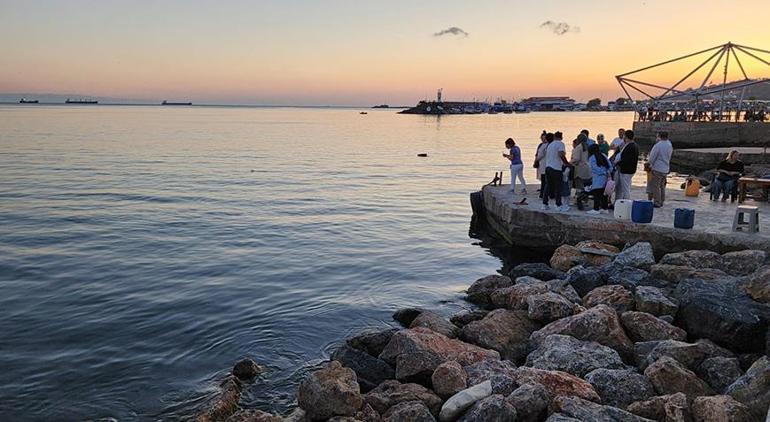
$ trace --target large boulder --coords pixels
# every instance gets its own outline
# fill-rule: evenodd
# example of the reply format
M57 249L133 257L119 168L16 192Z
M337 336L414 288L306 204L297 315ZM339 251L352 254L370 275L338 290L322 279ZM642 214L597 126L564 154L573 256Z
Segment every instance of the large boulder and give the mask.
M517 416L516 420L520 422L537 422L543 420L547 414L548 406L551 400L547 389L539 383L524 383L505 398L507 401L513 405L517 412Z
M461 365L454 361L447 361L438 366L431 377L433 389L441 398L448 398L467 387L467 374Z
M557 270L566 271L578 265L582 265L586 263L586 258L580 250L574 246L564 244L558 247L554 252L550 260L550 266Z
M739 352L762 352L765 347L765 337L770 319L770 305L758 303L750 298L736 283L728 281L716 283L699 280L685 280L676 287L675 295L679 302L679 310L676 316L676 324L686 330L690 336L710 339L723 346Z
M630 291L635 291L636 287L643 285L651 285L655 284L655 281L650 279L650 276L648 272L642 269L630 266L625 266L614 263L612 263L601 268L605 282L609 285L619 285L624 287Z
M629 337L635 342L642 342L658 340L674 340L685 341L687 334L685 331L651 314L643 312L629 311L622 314L620 318L623 326Z
M675 285L686 279L700 279L712 281L718 281L732 278L719 269L711 268L696 267L662 264L652 265L650 272L650 277L658 280L662 280Z
M340 347L331 355L331 359L339 362L344 366L353 370L355 373L362 392L368 392L384 381L389 379L393 379L395 375L394 369L388 364L382 360L372 356L367 353L345 344Z
M420 385L412 383L403 384L395 380L389 380L381 384L363 397L364 402L381 415L386 413L390 408L400 403L416 401L419 401L425 404L432 414L437 415L441 407L442 403L441 398L426 388Z
M399 403L391 407L383 416L382 421L385 422L399 422L403 421L418 422L435 422L435 419L426 405L420 401L409 401Z
M581 313L552 322L541 329L533 333L530 339L535 347L539 346L547 337L553 334L559 334L568 335L584 341L593 341L612 348L619 352L622 357L631 358L633 347L633 343L627 336L622 327L616 311L607 305L599 305Z
M297 396L299 406L305 411L308 418L312 420L319 419L326 419L336 416L353 416L363 403L359 385L355 373L352 369L343 367L338 361L331 361L321 369L312 373L300 384Z
M641 342L635 343L635 353L638 365L640 369L644 369L648 366L662 357L667 357L672 358L686 367L694 369L707 357L706 351L699 343L689 343L673 340L658 340L660 341Z
M627 406L627 410L632 413L652 420L668 422L691 422L691 419L688 400L686 395L682 393L678 393L670 395L657 396L647 400L635 402Z
M283 422L284 418L256 409L243 409L236 412L226 419L225 422Z
M649 270L651 266L655 264L655 258L653 253L653 249L650 243L646 242L639 242L631 246L625 248L617 255L612 263L622 266L639 268L645 270Z
M582 341L570 336L554 334L549 336L532 352L527 356L527 366L548 370L557 370L566 372L582 378L588 373L599 368L617 369L624 368L623 361L616 351L611 348L592 341Z
M661 289L650 286L640 286L635 290L634 297L637 311L646 312L655 316L670 315L675 316L678 308L677 304L666 296Z
M586 268L582 266L572 268L567 274L566 280L573 287L580 297L583 297L596 288L605 284L606 280L604 271L600 268L592 267Z
M670 253L663 256L659 262L659 264L690 267L695 268L723 268L722 256L715 252L707 250L690 250L685 252Z
M723 396L714 396L698 397L693 400L691 407L691 411L694 422L751 422L757 420L752 416L748 407L729 396L721 395Z
M517 265L509 273L510 278L514 280L520 277L527 276L542 280L561 279L565 277L565 273L561 271L552 268L544 263L525 263Z
M350 338L345 342L349 345L354 348L365 352L375 357L379 356L394 334L400 330L397 328L391 328L382 330L365 332Z
M425 310L421 308L408 307L399 309L392 315L393 319L398 322L405 327L409 327L415 318L417 318Z
M476 402L492 395L492 387L490 381L486 381L459 392L447 400L440 409L439 420L443 422L454 421L467 409L472 406Z
M658 394L664 395L668 394L672 394L680 392L685 394L690 399L700 396L714 395L715 393L706 382L697 377L697 375L675 360L665 356L660 358L645 369L644 374L651 382Z
M468 376L468 385L477 385L487 381L491 383L493 394L501 394L505 395L509 394L518 386L517 379L517 370L515 365L509 361L505 360L485 360L471 365L465 366L464 369Z
M759 416L763 416L770 406L770 359L766 356L759 359L748 369L746 373L737 380L725 390L725 394L729 395L748 406L755 415Z
M588 373L585 378L594 388L600 396L604 404L624 409L630 404L637 401L647 400L655 395L655 391L651 383L645 376L640 374L633 370L627 369L607 369L601 368Z
M456 361L462 365L466 365L486 359L500 359L500 354L495 351L468 344L458 340L449 338L425 328L404 329L392 336L391 340L380 355L380 359L395 367L395 375L397 379L409 381L413 380L427 383L435 370L441 363L452 360Z
M600 397L591 385L587 382L575 376L565 372L560 371L546 370L528 367L519 367L516 371L516 381L519 385L523 385L527 383L533 383L542 385L546 390L550 397L565 396L574 396L596 402L600 402Z
M527 312L519 310L510 310L500 309L491 312L482 320L469 323L461 329L460 336L462 340L484 348L498 351L503 358L515 361L522 359L526 354L529 336L541 326L529 319Z
M459 422L475 422L479 421L492 422L511 422L517 420L517 412L515 407L507 401L503 395L495 394L478 401L471 406L459 420Z
M253 380L258 374L262 372L262 368L254 361L251 359L247 358L241 360L234 365L232 372L233 375L241 381L247 382Z
M542 323L546 323L572 315L574 308L574 304L563 296L559 294L551 292L547 292L539 294L533 295L527 297L528 316L531 320L537 321Z
M635 305L634 295L627 289L620 285L604 285L596 288L583 297L583 304L586 308L590 308L602 304L608 305L614 308L619 314L628 311L633 310Z
M416 328L421 327L426 328L450 338L455 338L457 335L458 328L440 315L437 314L431 311L423 311L415 318L409 326L409 328Z
M704 380L717 392L722 393L742 375L738 359L719 356L706 359L697 367L696 373L700 378Z
M515 310L527 310L527 303L526 301L529 296L544 293L548 291L548 284L539 280L531 279L527 278L526 282L517 283L516 285L495 290L490 295L491 308L505 308Z
M770 304L770 266L765 266L754 273L753 275L749 276L748 282L744 288L750 297L756 301L761 303Z
M470 311L465 311L455 314L450 317L450 322L456 326L461 328L471 322L480 320L484 318L490 311L484 310L472 310Z
M239 403L241 396L241 391L242 385L236 376L229 376L220 384L221 390L218 396L214 402L200 413L195 419L196 422L212 422L225 420L239 410Z
M495 290L500 289L505 287L509 287L513 285L512 279L506 276L498 275L489 275L475 281L467 290L467 295L466 299L470 302L486 308L491 305L490 298L490 294Z
M767 252L760 250L742 250L744 251L729 252L722 255L722 259L724 267L729 274L740 275L748 275L758 270L764 263L767 257Z
M561 279L554 279L546 282L549 291L560 295L564 297L571 302L578 304L581 303L581 298L577 292L567 280Z
M585 261L585 265L590 266L602 266L612 261L615 256L619 253L619 249L617 247L601 242L593 240L586 240L580 242L575 245L576 248L583 253Z
M575 418L581 421L602 422L654 422L648 419L643 418L632 413L610 406L606 406L581 399L577 397L568 397L564 396L555 398L552 403L553 411L561 414Z

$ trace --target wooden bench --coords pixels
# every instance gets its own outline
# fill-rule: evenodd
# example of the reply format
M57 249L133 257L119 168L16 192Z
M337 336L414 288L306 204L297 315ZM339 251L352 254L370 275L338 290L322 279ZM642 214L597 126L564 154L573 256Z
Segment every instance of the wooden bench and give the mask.
M761 187L766 190L770 189L770 179L762 179L756 178L742 177L738 179L738 199L739 203L743 203L747 196L747 191L749 186Z

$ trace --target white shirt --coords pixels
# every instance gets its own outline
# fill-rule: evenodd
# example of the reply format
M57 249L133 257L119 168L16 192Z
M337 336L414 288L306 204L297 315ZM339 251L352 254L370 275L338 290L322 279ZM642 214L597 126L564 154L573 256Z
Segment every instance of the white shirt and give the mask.
M555 140L549 144L546 150L546 156L545 154L546 162L546 167L551 168L555 170L561 171L563 166L563 162L561 158L560 153L565 153L566 151L564 143L560 140Z
M623 138L617 137L611 142L610 147L612 149L616 149L620 148L623 144L624 141Z
M648 161L650 164L652 170L661 173L668 174L670 170L670 161L673 151L672 143L667 139L665 140L661 140L653 146L649 154Z

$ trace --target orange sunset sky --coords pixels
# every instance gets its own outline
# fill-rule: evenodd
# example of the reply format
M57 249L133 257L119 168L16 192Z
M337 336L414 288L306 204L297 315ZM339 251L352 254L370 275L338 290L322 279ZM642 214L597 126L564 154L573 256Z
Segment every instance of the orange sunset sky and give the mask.
M569 95L584 101L591 98L614 99L622 95L613 75L730 41L770 50L770 3L763 1L601 1L597 0L483 1L238 1L83 1L1 1L0 6L0 92L74 94L135 99L181 99L199 102L242 104L369 105L382 103L410 105L443 87L447 100L518 98L535 95ZM698 62L694 61L650 75L651 80L673 83ZM770 77L769 66L747 59L745 65L750 77Z

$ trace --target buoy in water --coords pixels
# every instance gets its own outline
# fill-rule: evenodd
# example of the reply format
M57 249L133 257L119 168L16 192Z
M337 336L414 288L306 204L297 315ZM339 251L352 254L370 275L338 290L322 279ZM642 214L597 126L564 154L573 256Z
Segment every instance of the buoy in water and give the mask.
M426 153L420 153L416 155L419 157L426 157L429 155Z

